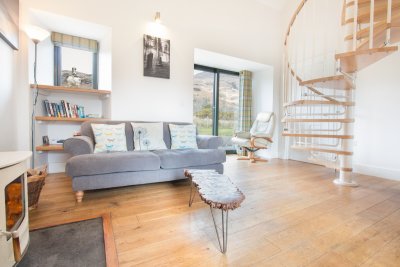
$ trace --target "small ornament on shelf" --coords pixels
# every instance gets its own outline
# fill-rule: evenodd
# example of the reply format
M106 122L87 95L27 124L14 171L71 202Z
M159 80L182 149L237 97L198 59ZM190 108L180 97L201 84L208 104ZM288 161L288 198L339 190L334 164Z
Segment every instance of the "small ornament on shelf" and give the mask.
M71 87L79 87L81 84L81 78L78 77L77 72L77 68L73 67L72 70L72 72L70 76L68 76L67 81L68 86Z

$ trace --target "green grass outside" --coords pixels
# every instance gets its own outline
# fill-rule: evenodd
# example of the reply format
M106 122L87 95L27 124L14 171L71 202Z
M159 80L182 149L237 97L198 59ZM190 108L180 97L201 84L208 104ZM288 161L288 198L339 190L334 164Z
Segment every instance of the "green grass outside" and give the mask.
M218 129L219 133L219 136L226 136L230 137L233 136L234 132L234 130L230 128L220 128ZM210 127L199 127L198 130L200 135L211 135L212 133L212 128Z

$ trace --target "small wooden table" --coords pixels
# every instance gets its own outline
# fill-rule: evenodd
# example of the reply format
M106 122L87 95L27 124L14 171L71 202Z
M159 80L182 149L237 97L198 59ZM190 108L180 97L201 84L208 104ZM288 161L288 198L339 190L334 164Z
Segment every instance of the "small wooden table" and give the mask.
M195 187L203 201L210 206L210 209L220 248L222 253L226 253L227 247L228 225L228 211L233 210L239 207L245 198L245 196L232 182L227 176L220 174L214 170L185 170L185 176L191 180L190 191L189 206L191 206L193 202L196 192L192 189ZM220 209L222 218L222 232L223 244L221 245L220 237L212 209Z

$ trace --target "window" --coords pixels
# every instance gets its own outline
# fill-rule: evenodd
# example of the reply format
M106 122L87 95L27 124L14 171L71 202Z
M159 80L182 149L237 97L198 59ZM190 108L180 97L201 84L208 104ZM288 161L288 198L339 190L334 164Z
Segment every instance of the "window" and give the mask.
M54 85L58 86L77 87L91 89L98 89L98 61L99 45L98 41L81 37L55 32L51 32L51 39L54 46Z
M98 54L88 51L73 48L65 47L55 46L54 52L55 56L55 85L70 87L72 82L67 79L72 76L79 77L80 85L76 87L92 89L98 89L97 72L97 60Z
M197 126L199 134L207 134L220 136L224 139L223 148L228 151L235 151L235 146L231 143L231 139L238 125L239 99L239 73L198 65L194 65L194 91L193 114L194 122Z

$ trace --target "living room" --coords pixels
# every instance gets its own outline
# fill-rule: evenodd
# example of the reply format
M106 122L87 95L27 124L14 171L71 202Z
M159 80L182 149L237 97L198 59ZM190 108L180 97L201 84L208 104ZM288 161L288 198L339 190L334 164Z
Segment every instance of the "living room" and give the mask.
M0 216L1 255L8 259L4 266L155 266L226 266L398 266L400 235L400 189L397 150L400 146L396 133L399 55L397 51L400 34L398 26L400 5L397 0L353 1L250 0L194 1L100 1L0 0L0 60L1 176L20 177L11 183L20 190L21 212L11 228ZM0 212L9 216L9 209L8 182L1 182L4 187ZM36 203L28 206L31 201L30 180L36 182ZM123 148L113 140L121 135ZM100 139L102 133L108 137L103 146Z

